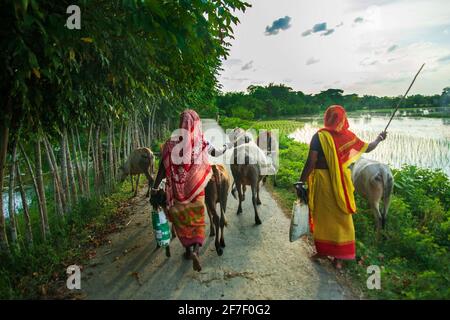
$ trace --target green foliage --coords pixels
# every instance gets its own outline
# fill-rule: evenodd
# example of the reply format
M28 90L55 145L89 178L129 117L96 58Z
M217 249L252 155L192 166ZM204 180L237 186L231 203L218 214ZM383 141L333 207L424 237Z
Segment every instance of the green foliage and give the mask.
M252 120L254 117L254 112L243 107L234 107L231 111L231 113L233 117L240 118L246 120Z
M344 94L344 90L330 88L314 95L304 93L300 91L295 91L291 88L282 84L270 84L267 86L256 86L252 85L247 88L247 93L239 92L222 93L217 96L217 104L221 114L231 117L241 117L240 110L245 109L246 111L244 118L249 119L248 115L253 114L255 119L261 119L316 114L323 112L329 106L335 104L340 104L344 106L347 111L364 110L374 110L383 109L387 112L391 112L392 108L396 106L399 101L399 97L381 97L365 95L361 97L356 94ZM403 105L410 113L413 108L437 108L444 107L450 101L448 88L445 88L441 96L437 95L429 96L416 95L408 96ZM431 116L436 113L430 113Z
M12 131L20 128L24 134L42 129L47 133L59 130L70 121L70 125L102 122L106 118L126 118L134 111L149 112L149 105L158 105L158 119L168 119L184 108L211 105L218 88L216 77L222 59L228 57L229 41L233 33L232 27L240 21L234 14L238 11L244 11L250 5L240 0L184 1L129 0L125 1L84 1L80 2L82 30L70 30L64 26L68 17L66 10L72 1L17 1L7 0L0 3L0 27L6 31L1 38L0 69L1 104L8 107L0 116L0 122L13 122L15 126Z
M107 197L86 199L80 202L63 221L53 222L53 226L59 226L52 229L50 237L46 242L34 241L33 245L20 247L16 246L11 248L10 254L5 253L1 256L0 273L0 299L13 299L30 298L34 299L46 296L58 297L60 288L64 286L66 277L65 270L71 264L83 265L87 259L86 252L89 248L97 246L105 241L102 235L115 225L117 217L122 213L117 210L120 203L128 199L130 187L127 180L116 192ZM37 220L38 210L34 207L31 212L32 218ZM38 234L38 227L34 227L34 234Z
M449 268L450 255L449 250L450 213L443 209L449 205L447 194L449 179L439 170L420 169L413 166L405 166L401 169L395 171L395 189L388 215L387 228L383 233L384 239L376 242L375 226L372 212L367 207L367 203L357 196L358 212L354 217L356 237L361 245L357 247L358 263L349 265L350 271L361 283L362 287L367 276L365 268L372 263L382 266L382 290L365 292L370 296L381 298L408 299L441 299L450 297L448 288L450 283Z
M220 120L220 125L225 129L233 129L237 127L245 128L249 128L250 127L252 123L251 121L243 120L239 118L227 117L222 117Z

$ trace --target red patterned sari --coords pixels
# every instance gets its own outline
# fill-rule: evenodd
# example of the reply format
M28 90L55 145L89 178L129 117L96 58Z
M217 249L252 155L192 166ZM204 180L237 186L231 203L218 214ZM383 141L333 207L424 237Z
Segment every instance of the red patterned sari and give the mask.
M211 176L211 168L208 160L207 145L201 127L201 121L197 113L192 110L187 110L182 113L180 129L173 133L171 138L164 145L162 151L162 159L166 172L166 191L167 201L169 208L169 218L175 228L177 235L184 247L196 244L202 245L205 238L205 219L204 190Z

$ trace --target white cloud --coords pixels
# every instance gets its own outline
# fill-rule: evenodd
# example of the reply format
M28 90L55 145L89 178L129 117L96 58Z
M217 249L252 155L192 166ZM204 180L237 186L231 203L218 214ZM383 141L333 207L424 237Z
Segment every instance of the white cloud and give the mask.
M450 30L450 7L447 0L431 0L427 1L409 0L386 1L378 0L346 0L338 1L318 0L311 2L292 0L250 0L253 6L239 16L242 23L235 28L235 38L232 42L230 59L240 59L239 64L225 65L220 79L225 91L245 90L251 82L271 83L283 83L285 79L291 79L289 86L308 93L315 93L322 89L324 85L333 85L336 81L348 93L391 95L401 94L405 85L402 79L411 78L423 62L427 63L423 72L413 88L414 92L427 94L440 93L444 87L449 85L450 64L437 61L450 54L450 41L445 41L445 30ZM281 32L273 37L265 36L261 31L272 21L287 14L292 18L289 32ZM310 29L319 22L326 22L328 26L336 28L343 23L332 35L327 37L311 36L302 37L302 33ZM250 73L241 70L244 63L251 61L259 68ZM364 22L354 26L354 20L358 17L363 17ZM444 40L434 39L438 32ZM248 77L252 78L241 82L232 79L242 79ZM312 65L306 63L310 58L312 62L321 61Z
M253 60L250 61L241 67L241 70L244 71L253 69Z
M310 58L306 61L306 65L310 65L318 63L320 60L318 59L314 59L316 58L312 57Z

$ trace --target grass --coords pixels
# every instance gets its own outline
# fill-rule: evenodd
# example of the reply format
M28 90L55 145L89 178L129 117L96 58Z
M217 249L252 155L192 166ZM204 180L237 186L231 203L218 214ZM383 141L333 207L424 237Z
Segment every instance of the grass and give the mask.
M24 222L22 213L17 215L20 227L19 240L22 246L11 246L11 254L0 257L0 299L74 298L71 292L65 289L66 269L69 265L75 264L81 266L85 265L95 253L95 249L107 241L106 236L118 229L126 217L126 213L121 209L122 205L131 195L131 187L128 178L124 183L117 185L114 192L107 196L94 196L89 199L82 199L64 219L59 218L52 214L52 202L49 200L49 213L51 233L47 240L43 241L39 236L38 211L36 207L32 205L30 214L33 222L34 243L29 246L24 245L23 233Z

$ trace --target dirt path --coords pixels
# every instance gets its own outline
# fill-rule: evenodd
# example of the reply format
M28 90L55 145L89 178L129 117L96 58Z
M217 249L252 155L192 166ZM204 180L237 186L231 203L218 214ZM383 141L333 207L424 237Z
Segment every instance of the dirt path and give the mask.
M260 213L263 224L259 226L254 226L254 215L250 197L246 197L243 207L243 214L236 216L237 201L230 195L226 212L228 223L225 233L226 247L223 256L219 257L215 252L213 238L208 238L201 251L201 258L203 269L200 273L192 271L192 262L182 259L183 249L177 238L171 244L172 258L166 258L164 250L154 250L156 246L150 218L150 207L143 189L137 198L131 200L128 209L131 213L129 223L118 233L111 235L109 244L99 248L95 257L82 273L82 288L88 299L348 299L354 298L348 289L338 283L334 273L329 271L327 267L311 262L308 257L311 253L311 249L303 240L291 244L288 240L289 220L269 193L262 187ZM204 129L211 142L213 134L209 129L222 130L213 120L204 120ZM221 146L223 141L216 138L215 145ZM220 162L220 158L213 160Z

